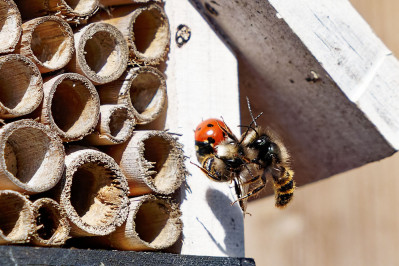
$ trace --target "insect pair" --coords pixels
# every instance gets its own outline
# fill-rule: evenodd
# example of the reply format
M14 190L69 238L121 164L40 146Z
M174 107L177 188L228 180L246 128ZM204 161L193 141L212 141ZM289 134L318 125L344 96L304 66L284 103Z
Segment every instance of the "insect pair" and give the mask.
M195 141L197 158L201 165L197 165L212 181L223 182L233 181L237 199L233 204L238 201L243 212L245 213L245 199L255 195L265 188L267 181L267 177L270 177L274 185L275 199L275 203L276 207L284 207L291 201L295 187L295 183L293 179L293 172L290 167L289 160L289 156L285 147L278 137L268 130L263 129L258 126L256 121L262 113L254 118L248 101L249 110L252 118L252 123L248 126L244 126L246 130L239 139L235 136L227 125L223 121L216 119L209 119L202 122L198 125L195 131ZM244 194L251 184L255 185Z

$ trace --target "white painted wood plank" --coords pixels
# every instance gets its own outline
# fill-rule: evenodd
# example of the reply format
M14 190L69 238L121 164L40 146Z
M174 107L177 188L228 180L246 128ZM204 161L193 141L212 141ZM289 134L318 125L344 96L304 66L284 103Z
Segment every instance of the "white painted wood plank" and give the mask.
M317 1L313 0L286 1L270 0L270 2L278 12L279 16L283 18L341 89L377 127L383 135L395 149L399 149L399 109L395 103L399 102L399 93L397 87L399 83L399 70L397 60L388 49L372 31L368 25L347 0L330 1L326 0Z
M238 134L240 130L234 126L239 124L240 118L239 111L237 61L231 52L216 35L195 9L187 1L177 0L168 0L165 4L165 10L169 18L172 36L167 71L168 108L165 127L170 129L170 131L183 134L180 139L184 146L185 154L190 157L190 160L196 163L194 144L194 130L198 123L207 118L223 116L227 124L232 125L232 130ZM187 183L191 191L185 190L182 194L182 202L181 207L183 214L182 219L184 224L182 254L221 256L233 256L240 257L244 256L244 245L243 218L238 205L231 207L229 203L235 200L229 183L216 183L211 181L196 167L187 161L187 167L191 174L187 179ZM176 29L179 24L187 24L191 29L192 33L190 41L179 49L174 40Z

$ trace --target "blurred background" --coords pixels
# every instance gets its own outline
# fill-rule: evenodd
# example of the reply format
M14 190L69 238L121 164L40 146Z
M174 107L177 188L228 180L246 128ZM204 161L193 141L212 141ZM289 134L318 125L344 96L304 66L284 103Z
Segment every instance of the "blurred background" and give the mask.
M274 208L274 197L267 197L251 201L248 206L248 211L252 216L247 215L245 219L245 241L246 257L253 257L257 265L305 265L309 266L318 265L360 265L364 266L373 265L399 265L399 214L395 209L399 202L399 154L395 154L389 158L298 188L293 201L286 209L281 210ZM399 58L399 0L350 0L353 5L392 52Z

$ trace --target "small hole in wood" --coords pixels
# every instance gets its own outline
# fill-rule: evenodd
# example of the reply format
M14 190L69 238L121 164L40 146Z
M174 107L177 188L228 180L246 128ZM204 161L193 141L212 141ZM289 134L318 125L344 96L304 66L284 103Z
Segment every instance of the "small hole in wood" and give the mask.
M57 212L56 212L52 206L44 204L38 210L38 215L36 218L36 226L41 226L37 233L39 237L45 240L49 240L55 233L60 225L60 217Z
M25 203L23 199L22 199L16 195L9 193L0 193L0 212L1 216L0 223L0 229L7 238L14 239L18 239L22 238L26 234L24 226L26 226L23 221L28 215L28 211L25 207Z

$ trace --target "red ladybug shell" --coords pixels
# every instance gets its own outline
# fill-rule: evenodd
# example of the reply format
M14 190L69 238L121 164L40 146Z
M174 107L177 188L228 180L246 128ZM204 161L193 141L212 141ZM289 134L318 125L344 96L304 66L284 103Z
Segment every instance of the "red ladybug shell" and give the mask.
M225 133L221 130L220 126L221 127L227 128L224 122L218 119L211 118L203 121L198 125L195 131L195 141L200 142L207 142L213 146L216 146L226 138Z

